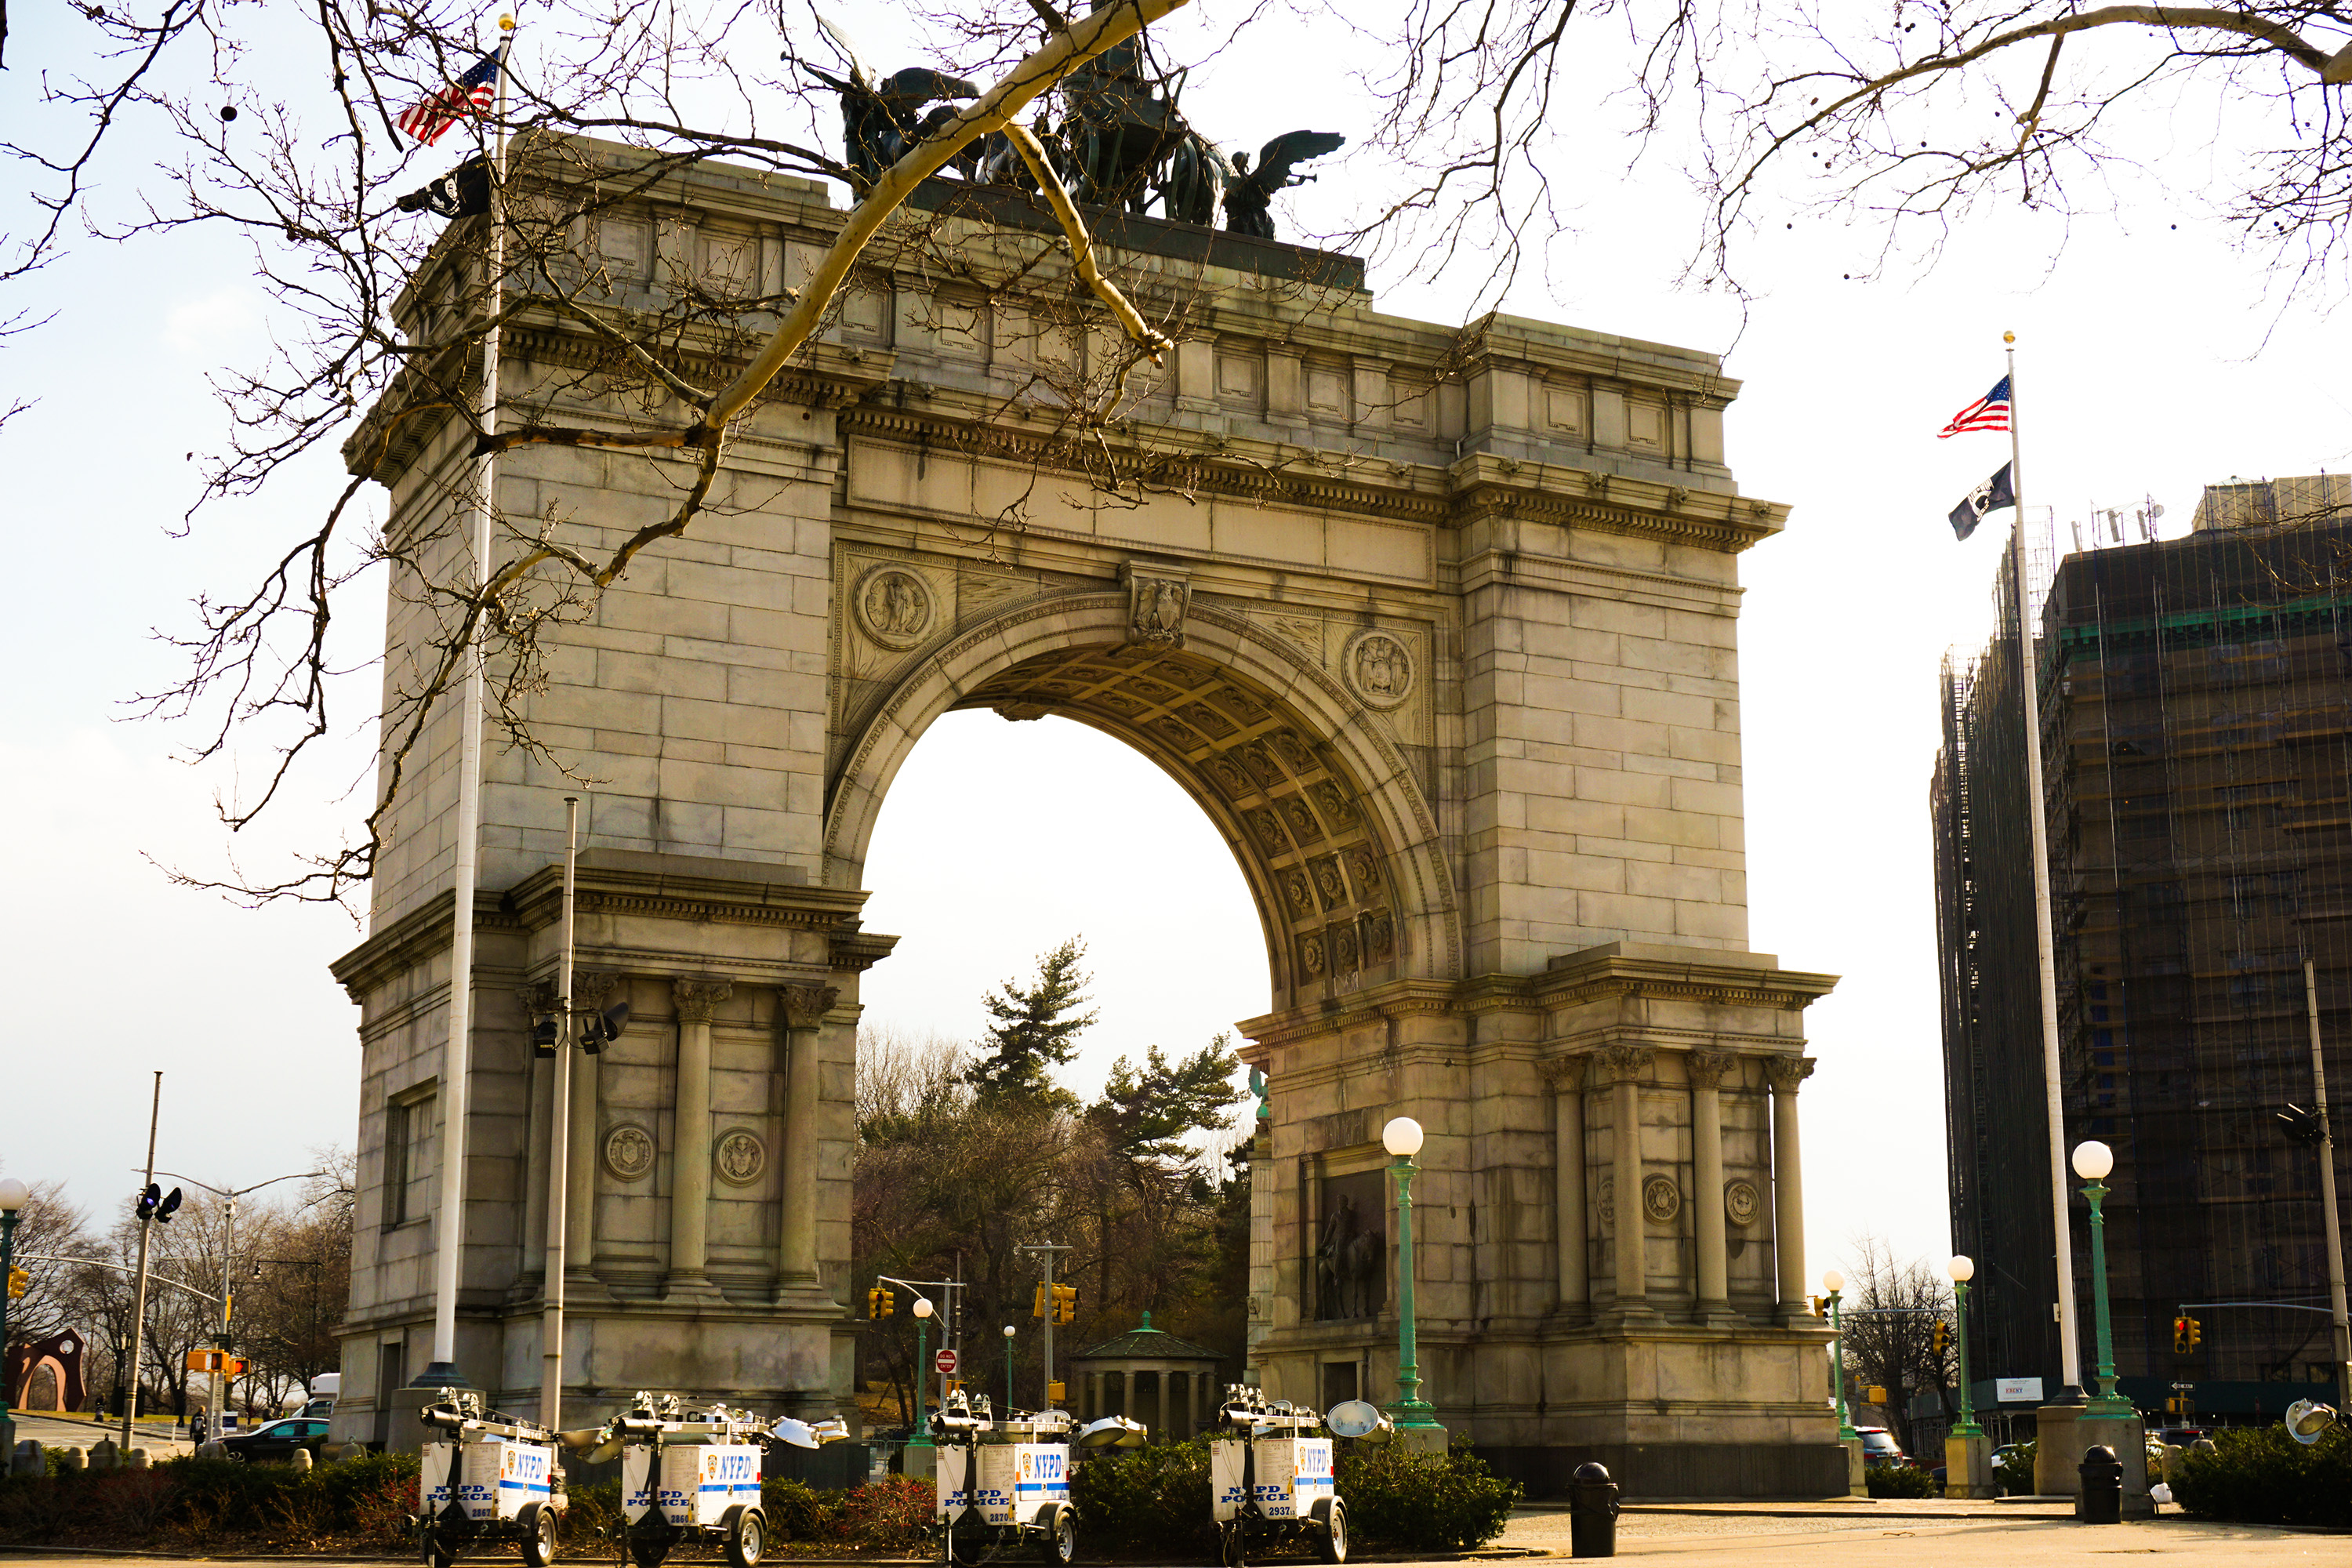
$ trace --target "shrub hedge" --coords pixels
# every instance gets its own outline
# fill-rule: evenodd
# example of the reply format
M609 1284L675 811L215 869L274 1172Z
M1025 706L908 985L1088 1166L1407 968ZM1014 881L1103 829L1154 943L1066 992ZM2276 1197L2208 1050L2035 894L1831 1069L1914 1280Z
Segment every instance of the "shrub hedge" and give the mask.
M2014 1496L2030 1496L2035 1493L2034 1467L2036 1444L2031 1440L2018 1445L1995 1466L1996 1479L2003 1494Z
M65 1471L44 1477L11 1477L0 1481L0 1542L14 1543L81 1542L123 1545L139 1542L213 1540L225 1535L255 1538L285 1549L336 1542L395 1547L406 1544L406 1518L414 1509L417 1470L414 1455L372 1456L299 1471L285 1466L249 1464L217 1458L177 1458L145 1470Z
M2340 1422L2308 1447L2292 1439L2282 1425L2214 1431L2214 1451L2188 1450L2174 1471L2173 1499L2191 1516L2233 1522L2352 1526L2352 1436Z
M1212 1518L1211 1465L1207 1438L1196 1437L1188 1441L1094 1454L1073 1467L1071 1485L1083 1551L1145 1549L1158 1554L1197 1552L1214 1555L1217 1539Z
M1941 1491L1929 1470L1914 1465L1870 1465L1865 1471L1866 1490L1871 1498L1903 1499L1923 1499L1941 1496Z

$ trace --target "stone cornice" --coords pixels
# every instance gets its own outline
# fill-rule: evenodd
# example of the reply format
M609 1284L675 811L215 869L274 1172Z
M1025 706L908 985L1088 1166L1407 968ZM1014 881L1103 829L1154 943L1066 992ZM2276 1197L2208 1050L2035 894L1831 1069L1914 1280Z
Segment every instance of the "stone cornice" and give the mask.
M364 1005L370 994L398 974L429 963L435 955L448 952L454 933L455 889L444 889L330 963L330 972L355 1005ZM474 921L476 932L520 931L521 922L501 906L496 895L477 895Z
M787 868L698 857L629 855L613 850L583 853L578 868L576 900L578 910L656 919L827 931L853 927L866 892L814 886L786 878ZM552 863L518 883L501 900L523 929L535 931L552 925L561 918L562 868Z

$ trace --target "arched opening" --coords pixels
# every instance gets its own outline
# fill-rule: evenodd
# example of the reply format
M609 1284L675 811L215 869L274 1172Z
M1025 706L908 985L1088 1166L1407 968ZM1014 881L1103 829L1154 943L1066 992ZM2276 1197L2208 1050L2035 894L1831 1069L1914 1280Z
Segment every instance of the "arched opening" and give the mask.
M985 708L1014 721L1061 715L1116 737L1156 763L1216 825L1244 873L1265 929L1272 1008L1276 1011L1399 979L1456 977L1461 942L1451 886L1423 789L1393 740L1337 683L1237 616L1195 604L1178 639L1130 642L1124 595L1055 603L1052 612L1017 611L976 627L919 664L875 700L829 790L826 879L835 886L864 887L866 854L885 794L918 740L943 712Z

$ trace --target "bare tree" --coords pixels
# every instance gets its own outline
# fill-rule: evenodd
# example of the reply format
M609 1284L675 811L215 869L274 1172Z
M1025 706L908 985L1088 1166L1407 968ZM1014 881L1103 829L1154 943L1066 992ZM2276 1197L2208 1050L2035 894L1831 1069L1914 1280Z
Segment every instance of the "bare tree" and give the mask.
M1957 1376L1956 1312L1950 1283L1941 1271L1920 1259L1898 1262L1883 1238L1866 1234L1852 1240L1841 1320L1843 1354L1850 1389L1878 1385L1889 1390L1888 1415L1897 1442L1916 1458L1908 1394L1933 1390L1937 1394L1948 1420L1955 1407L1952 1390Z

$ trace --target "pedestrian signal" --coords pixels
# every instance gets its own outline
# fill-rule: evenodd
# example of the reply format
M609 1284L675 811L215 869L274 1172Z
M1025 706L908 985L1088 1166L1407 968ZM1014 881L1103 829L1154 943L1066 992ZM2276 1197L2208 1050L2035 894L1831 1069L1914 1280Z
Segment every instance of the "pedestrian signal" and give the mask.
M1066 1384L1060 1381L1056 1380L1049 1382L1047 1389L1047 1403L1049 1407L1060 1405L1066 1397Z
M27 1270L20 1267L12 1267L9 1271L7 1285L7 1297L11 1300L22 1299L29 1290L30 1278Z
M869 1320L879 1320L895 1314L895 1292L878 1285L868 1289L867 1298Z

